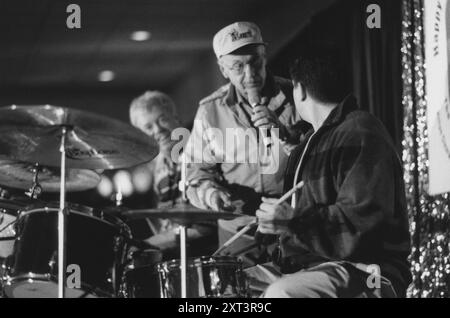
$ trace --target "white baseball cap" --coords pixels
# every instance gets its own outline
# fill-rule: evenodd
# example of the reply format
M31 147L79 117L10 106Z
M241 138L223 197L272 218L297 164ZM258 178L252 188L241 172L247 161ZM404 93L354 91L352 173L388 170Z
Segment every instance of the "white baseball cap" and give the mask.
M225 27L216 33L213 40L213 48L217 58L230 53L244 46L251 44L261 44L266 45L262 38L261 32L257 25L251 22L236 22L232 24Z

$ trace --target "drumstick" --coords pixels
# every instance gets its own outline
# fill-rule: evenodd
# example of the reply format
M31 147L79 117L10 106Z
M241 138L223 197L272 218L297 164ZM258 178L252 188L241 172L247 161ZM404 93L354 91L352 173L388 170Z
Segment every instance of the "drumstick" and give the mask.
M230 245L236 240L251 229L253 227L257 225L257 220L253 221L248 224L234 235L228 240L224 243L222 247L221 247L212 254L212 256L214 256L218 254L225 249Z
M305 182L301 181L290 190L283 195L275 204L276 205L278 205L282 203L291 197L295 192L296 191L303 187L304 183Z
M239 231L223 244L223 246L221 247L212 254L213 257L225 249L229 246L240 237L250 230L250 229L258 224L257 220L255 220L246 225L246 226ZM282 203L291 197L295 192L296 191L302 187L303 187L304 183L305 182L301 181L290 190L281 197L274 205L278 205Z

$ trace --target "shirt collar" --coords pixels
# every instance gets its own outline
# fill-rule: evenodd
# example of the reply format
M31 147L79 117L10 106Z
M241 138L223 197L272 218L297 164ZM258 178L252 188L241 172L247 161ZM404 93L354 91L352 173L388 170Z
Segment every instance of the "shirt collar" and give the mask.
M284 104L284 102L286 99L286 95L277 83L272 75L268 74L265 85L262 92L262 97L268 101L267 105L270 110L275 111ZM227 94L225 100L227 106L232 107L237 104L247 103L243 97L238 93L234 85L233 86L230 82L230 86Z

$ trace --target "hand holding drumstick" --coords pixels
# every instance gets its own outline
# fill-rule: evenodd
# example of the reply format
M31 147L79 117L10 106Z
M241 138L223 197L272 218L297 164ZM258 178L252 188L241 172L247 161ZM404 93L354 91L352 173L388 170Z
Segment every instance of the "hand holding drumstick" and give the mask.
M286 220L293 217L293 209L285 201L288 199L305 184L301 181L289 191L283 195L280 199L271 199L263 198L263 202L256 213L257 219L258 220L250 223L238 232L220 247L213 255L213 256L218 254L229 246L235 241L255 226L259 225L258 229L261 233L270 234L279 234L277 233L273 233L273 229L276 225L272 223L275 220ZM280 212L280 216L276 214Z
M286 202L288 198L292 196L294 192L302 187L304 183L302 181L295 186L280 199L262 198L262 202L259 208L256 212L256 216L258 220L258 231L264 234L280 234L286 230L286 223L294 217L294 210L289 203Z

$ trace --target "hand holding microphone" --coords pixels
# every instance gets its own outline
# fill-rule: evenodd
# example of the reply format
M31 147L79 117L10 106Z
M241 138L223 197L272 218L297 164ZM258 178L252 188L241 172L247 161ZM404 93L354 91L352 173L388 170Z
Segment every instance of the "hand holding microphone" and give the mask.
M261 103L261 98L259 90L256 88L249 88L246 89L248 101L253 109L253 114L251 118L252 122L255 127L260 129L260 135L263 140L264 146L270 146L272 143L270 130L274 128L279 128L280 124L278 119L275 113L273 112L266 106Z

